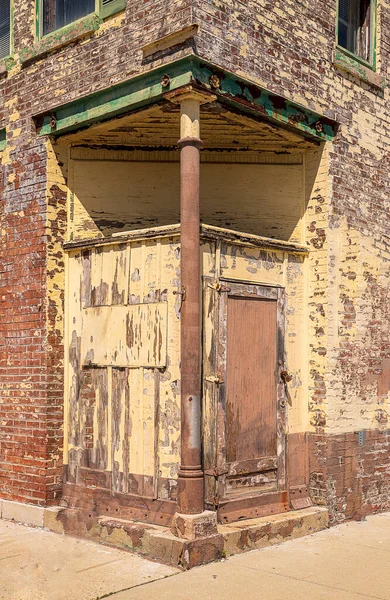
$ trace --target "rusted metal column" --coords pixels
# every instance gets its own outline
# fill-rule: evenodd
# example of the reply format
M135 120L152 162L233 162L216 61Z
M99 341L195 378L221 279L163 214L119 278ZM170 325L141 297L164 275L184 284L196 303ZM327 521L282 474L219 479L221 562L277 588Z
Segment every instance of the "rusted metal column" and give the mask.
M178 512L182 514L196 514L204 511L204 477L201 464L201 294L200 283L201 279L200 264L200 145L201 147L199 120L201 101L194 95L189 94L180 99L181 115L181 138L178 143L181 149L181 193L180 197L181 215L181 281L183 297L181 315L181 462L178 478Z

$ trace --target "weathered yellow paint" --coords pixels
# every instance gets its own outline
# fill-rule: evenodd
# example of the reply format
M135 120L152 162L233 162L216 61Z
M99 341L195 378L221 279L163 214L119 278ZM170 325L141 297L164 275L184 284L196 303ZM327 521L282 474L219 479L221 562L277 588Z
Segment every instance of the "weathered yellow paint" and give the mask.
M334 258L332 267L328 310L337 316L338 327L330 320L328 332L330 343L327 362L328 378L331 382L343 381L346 371L354 368L351 358L347 367L343 363L338 348L344 349L355 348L364 350L371 333L372 322L375 318L375 309L368 305L366 298L370 291L370 285L377 284L379 289L388 289L388 252L385 246L380 247L375 239L349 227L345 217L340 215L337 228L330 232L330 250ZM337 434L351 431L352 426L355 430L374 429L387 430L390 411L390 385L388 380L384 382L385 392L379 390L379 375L369 374L368 369L361 368L351 376L347 387L335 383L327 388L327 427L329 432ZM382 326L384 334L389 324L383 321ZM367 367L371 357L367 356Z
M113 430L114 428L113 417L113 370L112 366L107 366L107 384L108 382L107 391L107 454L107 458L106 467L107 471L112 472L113 462Z
M130 306L107 306L88 308L83 311L81 356L83 365L92 365L118 367L129 367L162 368L166 366L166 347L167 335L166 331L167 317L167 302L160 303L140 304Z
M105 468L154 478L154 494L161 498L168 497L167 489L159 487L159 480L175 481L180 460L180 296L173 293L180 289L180 235L178 229L155 235L153 239L143 239L142 230L135 240L127 239L125 233L149 224L170 224L179 220L179 168L177 152L163 151L158 159L157 152L96 150L72 148L69 175L70 222L69 237L75 240L106 237L104 246L90 248L91 265L90 285L100 299L84 307L79 299L83 293L82 252L75 250L70 251L67 349L79 339L82 349L79 357L86 367L90 363L84 358L92 348L96 354L90 362L101 369L110 369L108 407L104 408L103 392L97 388L93 420L93 438L109 448ZM202 274L212 280L224 279L284 287L286 295L286 365L293 377L289 387L288 432L297 433L317 428L336 433L378 427L378 411L389 411L389 393L378 395L378 380L361 377L357 385L349 390L347 400L338 387L327 384L326 401L322 382L341 381L339 355L333 350L352 340L355 346L369 327L370 314L365 311L364 295L369 277L385 281L387 275L374 242L349 228L341 216L336 227L329 227L331 178L329 174L327 147L310 150L305 155L235 154L235 164L230 153L207 151L203 154L201 204L203 222L285 241L276 247L265 240L234 241L222 232L213 239L211 227L201 244ZM212 287L205 289L204 342L204 438L213 441L216 397L215 375L206 364L217 334L215 322L207 314L208 304L218 291ZM155 326L157 318L166 349L166 357L160 362L145 355L145 348L151 349L156 335L140 333L137 346L145 343L141 360L123 353L126 316L131 314ZM66 404L73 460L80 460L83 444L76 443L78 429L85 430L86 409L78 399L73 406ZM113 398L112 383L119 368L126 368L128 391L121 390L118 413ZM341 316L347 299L354 304L359 318L345 324ZM67 364L67 386L73 394L77 373L72 364ZM303 245L307 242L316 252L302 253L291 245ZM128 459L124 453L125 440L129 448ZM351 269L356 255L362 259ZM212 118L209 114L206 130L211 127ZM363 387L365 402L359 401Z
M330 337L337 335L337 319L329 319L330 315L328 308L330 296L336 294L333 285L329 278L328 266L329 238L322 233L329 230L328 226L330 211L329 202L331 181L329 174L328 147L324 147L306 155L305 160L305 180L306 210L305 217L307 241L315 251L309 253L307 268L308 284L307 338L308 342L308 351L305 355L307 366L307 372L309 399L308 429L313 430L322 426L327 413L327 403L328 397L324 398L321 393L325 384L328 362L327 349ZM339 249L335 248L336 254Z
M71 190L74 200L74 209L73 218L70 223L70 235L75 239L102 237L117 231L138 228L147 225L152 226L174 223L179 220L179 166L175 163L142 163L111 161L73 161L73 184Z
M269 251L263 248L251 248L222 243L221 249L221 265L220 267L221 277L226 278L265 284L283 286L284 282L285 259L283 251Z
M248 282L285 288L286 296L286 329L285 334L286 366L293 376L293 380L289 385L290 401L288 419L289 432L294 433L306 430L307 416L307 404L308 400L305 367L306 358L308 353L307 340L305 333L306 305L305 304L306 272L305 264L307 260L304 255L285 250L276 251L265 247L260 248L237 244L222 242L220 249L220 266L215 268L223 279ZM212 337L211 331L205 331L206 355L210 349ZM212 329L215 325L210 319L205 327Z
M89 364L95 365L94 371L107 371L107 408L103 408L102 389L96 389L93 413L93 442L96 448L106 447L107 461L101 460L100 468L120 475L126 469L132 474L154 478L155 494L157 490L157 477L175 479L179 463L180 415L179 408L180 370L180 339L178 297L173 294L180 284L178 240L171 238L126 242L119 237L108 246L82 251L71 251L69 257L68 347L74 352L78 342L78 373L74 366L75 360L68 360L68 385L70 392L70 402L66 402L70 440L77 439L77 430L85 428L86 410L85 399L74 394L76 377L89 370ZM115 375L127 367L128 399L124 390L120 391L119 410L115 394ZM126 350L126 318L133 319L133 348ZM79 455L85 442L71 444L79 449L71 455L73 462ZM128 401L129 419L124 421ZM128 458L123 454L128 446ZM161 354L156 354L160 346Z
M177 153L172 153L170 162L133 161L131 153L113 154L111 161L109 151L86 153L84 148L82 153L74 154L84 159L71 160L70 193L70 212L69 237L74 240L108 236L114 233L149 226L166 225L179 222L179 166ZM214 154L202 166L201 189L201 218L204 223L284 240L300 242L303 238L304 191L303 166L301 157L297 156L294 164L286 164L285 158L274 157L272 165L268 156L263 159L267 162L255 164L230 163L226 154L226 163L220 162L224 159Z
M64 264L65 258L62 245L63 240L61 229L64 219L62 215L65 211L65 207L57 199L59 193L66 197L67 189L67 150L52 144L51 140L46 140L46 147L46 195L47 201L46 222L48 245L46 261L47 277L46 281L47 289L47 304L40 309L45 310L46 326L50 339L56 339L59 346L64 330L64 298L67 303L66 292ZM64 459L65 465L67 458L67 445L68 437L64 435ZM58 348L54 348L48 343L46 351L58 354ZM66 406L68 403L68 391L65 386L64 395ZM65 360L64 368L66 376L68 371L68 361ZM67 426L66 418L64 414L64 433ZM58 457L53 456L54 461ZM62 363L60 357L58 362Z
M181 112L180 123L181 138L191 137L196 139L200 138L200 102L195 98L189 96L182 99L180 103Z

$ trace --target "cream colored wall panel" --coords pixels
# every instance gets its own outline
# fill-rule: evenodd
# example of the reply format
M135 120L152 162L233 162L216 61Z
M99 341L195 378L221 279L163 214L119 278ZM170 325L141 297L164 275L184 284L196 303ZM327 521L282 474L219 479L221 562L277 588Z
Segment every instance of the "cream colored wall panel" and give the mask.
M155 443L156 429L155 425L156 409L155 403L156 397L156 380L155 371L148 369L143 369L143 381L142 396L143 413L142 417L143 447L143 467L141 473L153 477L155 474L155 464L158 459L155 454ZM165 323L166 325L166 316Z
M127 306L113 306L91 307L84 310L83 315L81 352L82 364L87 365L127 367L136 367L161 368L166 366L167 358L167 303L150 303Z
M179 221L180 178L178 162L136 162L116 160L72 160L70 227L73 239L81 239L108 236L116 232L175 223ZM300 242L302 236L302 223L304 188L302 164L257 164L203 163L201 169L201 220L205 223L264 236Z
M129 472L135 474L142 474L144 469L143 446L144 442L143 421L143 369L130 369L129 374L130 406L130 419L129 442Z
M201 269L203 276L207 276L211 277L215 275L215 243L211 242L203 242L201 246Z
M180 196L179 185L179 163L155 163L114 161L93 161L74 161L73 189L71 190L74 195L74 228L75 238L84 237L94 237L99 231L99 235L109 235L115 231L175 223L179 221L179 200ZM84 234L89 230L89 235Z
M301 241L301 227L303 187L302 173L304 168L300 165L283 165L203 164L201 171L201 208L202 220L207 224L284 240Z
M91 306L107 306L111 305L112 299L113 271L113 257L112 246L95 248L91 253Z
M71 267L68 272L68 293L66 322L68 329L68 347L65 353L65 359L67 362L67 374L68 380L65 386L65 409L67 414L65 436L65 444L64 463L68 464L69 452L76 452L80 446L80 426L79 377L80 352L81 348L81 328L82 328L80 291L82 279L82 268L81 255L77 252L70 257L71 263Z
M308 350L307 327L307 313L306 290L307 280L306 276L307 260L303 255L286 254L286 328L285 343L287 363L287 368L292 376L292 380L288 385L289 396L288 403L288 425L289 433L298 433L307 430L308 420L307 393L307 360Z
M159 373L159 424L158 441L159 473L162 478L171 479L176 478L180 462L180 330L180 320L181 296L172 293L180 288L180 239L177 237L160 241L161 263L160 287L163 293L166 289L168 304L167 342L167 368ZM160 497L167 497L166 489L161 489L159 493Z
M269 250L262 248L254 248L230 244L222 243L220 253L220 269L221 277L234 279L256 283L262 283L271 285L284 285L284 251L279 251Z

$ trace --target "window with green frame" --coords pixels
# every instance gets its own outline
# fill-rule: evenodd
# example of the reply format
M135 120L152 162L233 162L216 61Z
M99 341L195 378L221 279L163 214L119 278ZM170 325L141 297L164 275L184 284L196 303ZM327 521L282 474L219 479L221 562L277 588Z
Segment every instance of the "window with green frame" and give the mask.
M373 64L375 35L374 31L376 6L376 0L339 0L338 7L338 46L346 50L358 58L370 64Z
M96 12L103 18L115 13L125 8L126 4L126 0L40 0L40 23L41 35L43 36L72 23L83 17Z
M0 58L4 58L10 55L11 51L11 0L0 0Z

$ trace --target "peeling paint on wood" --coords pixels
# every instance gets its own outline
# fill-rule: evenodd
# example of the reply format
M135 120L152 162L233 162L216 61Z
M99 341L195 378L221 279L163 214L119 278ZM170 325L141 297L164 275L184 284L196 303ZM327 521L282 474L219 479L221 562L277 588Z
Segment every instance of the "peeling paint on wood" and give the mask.
M159 303L137 304L133 306L103 306L85 309L83 313L81 356L82 364L100 366L162 368L166 366L167 360L167 302Z
M95 482L116 492L174 499L176 492L176 475L179 464L180 415L179 316L176 311L176 297L173 293L180 285L178 238L172 237L151 240L125 241L117 238L110 246L75 249L69 253L68 315L69 363L67 369L70 387L69 397L65 405L67 413L67 457L69 482L91 485Z

